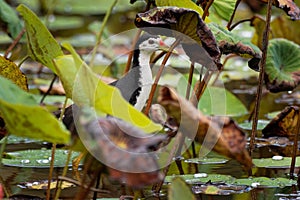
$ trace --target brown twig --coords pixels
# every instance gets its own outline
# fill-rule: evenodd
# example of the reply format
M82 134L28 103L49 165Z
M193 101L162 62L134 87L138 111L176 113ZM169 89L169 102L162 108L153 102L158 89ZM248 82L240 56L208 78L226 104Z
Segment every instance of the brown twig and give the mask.
M269 41L270 24L272 8L272 0L268 0L268 4L266 21L266 25L263 37L262 57L260 64L259 80L257 90L256 100L255 104L253 121L252 125L251 138L249 148L249 153L251 157L254 148L255 138L257 130L258 118L260 106L261 99L262 95L262 91L264 76L265 67L266 63L267 53ZM253 172L249 171L249 175L253 174L251 173Z
M180 43L181 39L176 39L176 40L169 49L168 53L166 55L163 60L161 65L156 75L155 81L154 82L151 88L150 95L149 93L149 98L144 112L147 116L148 114L152 103L153 97L154 99L154 94L156 90L158 82L161 76L166 63L171 55L175 47Z
M186 99L188 100L190 96L190 92L192 84L192 82L194 71L194 62L192 62L190 66L188 81L188 83L186 91Z
M237 22L230 27L228 27L228 30L231 31L237 26L242 23L249 21L251 22L252 20L252 18L248 19L241 20Z
M46 92L43 96L41 100L40 99L40 104L42 104L43 103L45 98L47 97L45 96L48 96L50 92L51 91L55 81L57 77L57 76L55 73L54 76L47 91Z
M205 20L206 16L208 16L210 6L211 6L214 1L215 0L209 0L207 4L206 5L205 9L202 16L202 19Z
M297 124L295 129L294 138L293 151L291 164L290 171L290 179L294 179L294 172L296 160L296 158L298 147L298 142L300 126L300 120L299 111L299 107L295 106L294 108L297 110L295 110L296 114L297 118L298 116ZM298 177L299 179L299 176Z
M235 15L237 9L241 1L242 0L237 0L235 6L234 10L229 21L227 25L228 30L229 30L231 25L233 21L233 19Z
M23 28L16 38L14 40L12 43L5 52L4 57L5 58L7 59L8 57L8 55L12 50L18 43L21 39L25 32L26 31L25 28Z
M133 54L135 47L136 44L141 34L142 30L140 29L139 29L136 34L132 42L132 44L130 52L129 52L127 61L124 73L125 75L130 69L132 60Z
M238 56L235 54L231 54L227 56L226 56L222 65L222 68L218 71L216 76L212 82L212 85L215 85L216 81L218 80L220 75L229 59Z

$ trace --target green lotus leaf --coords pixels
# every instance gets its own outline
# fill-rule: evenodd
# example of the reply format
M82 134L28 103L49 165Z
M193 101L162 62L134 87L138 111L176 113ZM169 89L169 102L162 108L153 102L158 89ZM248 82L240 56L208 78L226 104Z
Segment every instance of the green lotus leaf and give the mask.
M213 33L217 41L219 47L223 55L224 54L229 54L233 53L246 58L251 58L248 62L248 66L252 69L258 71L259 68L258 65L261 58L261 52L259 48L255 45L251 43L252 42L247 39L245 39L231 32L217 24L213 23L209 23L208 26Z
M40 168L48 168L50 167L51 157L51 150L47 149L40 149L38 150L28 150L16 151L8 153L10 159L2 159L3 164L9 166L19 167ZM67 150L63 150L59 149L55 151L55 154L54 167L63 167L66 165L66 161L68 152ZM69 165L72 166L72 160L78 156L79 156L79 152L73 152L72 155Z
M188 159L184 161L187 163L194 163L203 165L204 164L223 164L227 162L228 161L227 159L219 158L191 158L193 159Z
M55 116L50 113L43 107L39 106L39 102L37 98L33 95L26 92L13 83L9 80L0 76L0 83L1 87L0 94L0 111L6 125L6 126L10 133L17 136L28 137L56 143L68 144L70 139L70 134L63 125L63 124L56 119Z
M41 21L30 9L23 5L18 5L17 9L23 17L25 21L26 32L27 38L27 45L29 53L31 58L36 61L41 63L52 70L55 73L57 73L52 60L58 56L64 55L59 45L46 27Z
M232 183L235 179L235 178L229 175L213 174L202 174L204 175L200 177L200 175L198 174L188 174L184 175L178 175L166 176L165 181L165 182L170 183L175 177L179 177L186 181L186 182L190 184L201 183L208 183L206 182L215 183L224 183L224 182L228 183Z
M300 82L300 46L288 40L280 38L282 39L274 39L270 40L268 49L266 65L265 70L265 80L267 89L273 92L289 91L292 90L298 86Z
M212 6L217 14L218 15L222 18L228 21L233 13L235 7L236 1L237 0L214 0Z
M236 179L236 181L232 184L241 185L247 185L249 186L262 188L265 187L282 187L291 186L297 184L297 181L284 178L278 178L272 179L274 178L260 177L256 177L254 178L240 179Z
M275 160L272 158L268 158L252 159L254 164L258 167L271 168L288 168L290 167L292 158L290 157L284 157L280 160ZM300 165L300 160L297 156L295 167L299 167Z
M168 192L168 199L171 200L182 200L187 199L192 200L196 200L195 196L192 193L190 187L186 184L184 180L179 177L177 177L173 179L172 182L169 187Z
M7 4L4 0L0 0L0 21L4 23L7 27L7 32L12 38L16 38L18 35L22 30L22 24L14 9Z

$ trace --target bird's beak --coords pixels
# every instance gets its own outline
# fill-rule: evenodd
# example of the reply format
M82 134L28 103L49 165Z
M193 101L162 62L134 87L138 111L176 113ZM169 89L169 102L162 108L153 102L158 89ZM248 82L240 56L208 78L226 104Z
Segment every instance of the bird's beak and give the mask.
M160 46L159 49L160 50L164 52L169 52L170 46L166 45L163 40L160 40L159 43ZM174 54L178 54L178 53L174 48L172 52Z

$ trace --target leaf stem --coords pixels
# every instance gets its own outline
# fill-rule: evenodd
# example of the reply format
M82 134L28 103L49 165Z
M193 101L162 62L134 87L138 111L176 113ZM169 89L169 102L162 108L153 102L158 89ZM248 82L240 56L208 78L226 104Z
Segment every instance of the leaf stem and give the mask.
M237 9L241 1L242 0L237 0L235 6L234 10L229 21L227 25L228 30L233 30L231 29L230 28L230 27L233 21L233 19L235 15Z
M205 9L202 16L202 19L205 20L206 16L208 16L209 9L212 4L214 1L215 0L209 0L206 5Z
M134 49L137 42L141 34L142 30L140 29L139 28L132 42L132 44L130 52L129 52L127 61L124 73L125 75L130 69L130 68L133 56Z
M48 182L46 194L46 200L50 200L50 194L51 186L51 182L53 174L54 165L55 155L56 147L56 143L53 143L52 146L51 155L51 159L49 172L48 177Z
M293 149L291 165L290 170L290 179L294 179L294 172L296 160L298 146L298 142L300 127L300 115L299 117L300 111L299 113L299 108L298 106L294 106L296 114L295 116L297 116L298 120L297 118L297 123L294 134L294 140ZM299 174L298 177L299 179Z
M262 58L260 64L259 80L257 89L256 102L255 100L254 114L252 126L251 137L249 148L249 152L250 156L251 156L254 149L255 138L257 131L258 118L260 106L261 99L262 95L262 91L264 76L265 67L266 63L268 46L269 42L270 24L272 8L272 0L268 0L267 14L266 21L266 25L263 36L262 56ZM249 175L253 175L251 171L249 171Z
M55 73L54 76L47 91L46 92L43 96L41 100L40 99L40 104L42 104L43 103L45 98L47 97L45 96L48 96L53 87L55 81L57 77L57 76Z
M231 31L237 26L242 23L249 21L251 22L252 20L252 18L247 19L241 20L237 22L230 27L228 27L228 30Z
M104 32L104 29L108 21L109 16L111 15L112 11L118 0L114 0L112 4L106 13L105 17L104 18L99 31L97 35L97 38L95 47L93 48L92 55L90 62L90 66L93 67L94 62L98 46L100 45L103 32Z
M151 88L150 95L149 93L149 98L144 112L146 116L147 115L148 115L152 102L153 98L154 98L154 94L156 90L158 83L159 80L161 76L166 63L171 55L175 47L180 43L181 39L178 38L172 45L169 49L168 53L166 54L158 71L156 75L155 81L154 82Z
M5 52L4 57L5 58L7 59L9 54L18 43L21 39L25 32L26 31L24 27L15 39L8 48Z

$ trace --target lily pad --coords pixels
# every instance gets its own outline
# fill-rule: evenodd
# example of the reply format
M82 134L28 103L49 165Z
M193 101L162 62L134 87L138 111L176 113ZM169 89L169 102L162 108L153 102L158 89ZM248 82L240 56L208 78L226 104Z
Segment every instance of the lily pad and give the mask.
M190 163L194 163L203 165L204 164L223 164L227 162L228 161L227 159L219 158L208 158L204 157L206 158L198 158L188 159L183 162Z
M2 159L3 164L9 166L19 167L40 168L47 168L50 166L51 158L51 150L45 149L42 149L38 150L31 150L17 151L8 153L9 155L12 159ZM65 166L68 152L67 150L62 150L58 149L55 153L54 167L63 167ZM80 153L78 152L72 152L72 156L71 160L69 164L71 167L72 163L72 160L77 157Z
M204 184L208 182L213 183L230 183L234 182L235 178L229 175L213 174L207 174L207 176L200 177L198 176L197 178L197 174L188 174L186 175L178 175L166 176L165 181L166 183L170 183L175 177L179 177L186 181L187 183L192 184L200 183L204 183Z
M256 177L254 178L240 179L236 179L236 180L234 183L234 184L239 185L246 185L254 187L264 188L269 187L282 187L291 186L297 184L297 182L298 181L285 178L274 178L260 177Z
M299 45L285 39L272 39L269 44L266 64L265 73L265 80L267 89L273 92L289 91L292 90L298 86L300 82L300 49Z
M267 158L253 159L253 163L258 167L271 168L288 168L290 167L292 158L290 157L283 157L283 159L279 160L275 160L272 158ZM300 158L299 160L297 156L295 167L300 167Z
M268 120L258 120L257 130L262 130L270 121ZM252 130L252 122L243 122L245 123L240 123L239 126L240 127L245 130Z
M7 144L25 144L32 143L41 142L41 140L36 140L29 138L24 137L20 137L12 135L9 135L7 139ZM0 140L0 144L1 144L5 141L4 140L5 139Z

